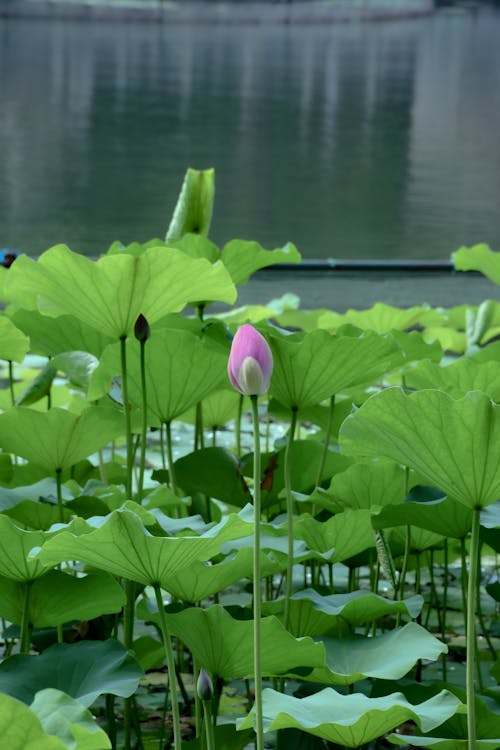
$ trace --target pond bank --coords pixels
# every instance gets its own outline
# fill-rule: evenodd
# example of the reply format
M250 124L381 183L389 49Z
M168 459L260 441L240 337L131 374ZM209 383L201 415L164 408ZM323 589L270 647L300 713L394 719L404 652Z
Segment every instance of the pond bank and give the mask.
M0 0L0 18L41 18L83 20L141 21L162 23L259 24L311 24L374 20L393 20L430 14L435 9L433 0L322 0L309 0L305 2L226 2L167 0L89 0L85 1L77 0Z

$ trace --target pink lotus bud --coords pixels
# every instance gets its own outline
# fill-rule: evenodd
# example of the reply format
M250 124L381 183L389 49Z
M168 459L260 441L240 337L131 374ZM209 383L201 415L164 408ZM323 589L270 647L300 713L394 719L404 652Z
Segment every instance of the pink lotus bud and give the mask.
M265 338L251 325L246 324L238 328L232 343L228 364L228 372L229 378L234 388L244 395L252 396L261 395L267 392L269 385L273 368L273 357L269 346Z

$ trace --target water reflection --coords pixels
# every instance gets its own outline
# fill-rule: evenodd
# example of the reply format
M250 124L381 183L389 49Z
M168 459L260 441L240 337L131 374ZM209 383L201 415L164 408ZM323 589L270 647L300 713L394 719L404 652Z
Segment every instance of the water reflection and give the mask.
M213 234L219 243L236 236L253 237L270 247L292 238L306 257L385 257L446 258L457 245L484 240L500 247L500 80L500 14L487 7L478 13L448 14L403 22L307 27L161 27L157 25L0 21L0 71L3 107L0 122L0 244L38 252L62 240L81 252L98 253L118 236L124 241L163 236L186 165L217 168L217 198Z

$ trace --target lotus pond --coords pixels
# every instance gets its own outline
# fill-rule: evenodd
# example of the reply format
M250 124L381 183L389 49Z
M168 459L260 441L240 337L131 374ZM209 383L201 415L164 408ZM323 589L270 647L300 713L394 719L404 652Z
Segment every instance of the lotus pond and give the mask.
M35 260L22 256L0 274L2 385L0 407L0 605L4 648L0 665L0 747L11 750L99 750L107 748L204 748L208 750L427 747L439 750L494 750L500 746L499 578L500 515L500 304L490 300L477 307L396 309L380 303L368 310L302 310L298 299L288 295L265 306L236 307L237 289L260 267L301 260L293 244L270 251L253 242L234 240L220 250L207 239L212 199L187 178L166 239L124 247L116 242L95 262L57 245ZM231 386L226 370L236 329L249 322L264 338L270 380L248 395ZM480 244L454 253L456 269L480 271L500 285L500 255Z

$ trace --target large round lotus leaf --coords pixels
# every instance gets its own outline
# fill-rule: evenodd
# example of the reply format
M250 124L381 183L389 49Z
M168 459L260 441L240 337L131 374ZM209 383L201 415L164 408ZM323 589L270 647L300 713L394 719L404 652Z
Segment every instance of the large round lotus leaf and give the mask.
M281 248L277 248L271 251L264 249L258 242L235 239L227 243L224 247L221 254L222 261L229 272L235 285L245 284L253 273L257 270L281 263L291 263L296 264L300 262L301 257L295 246L289 242Z
M419 747L430 748L434 750L468 750L469 746L468 740L464 739L432 737L425 737L410 735L399 734L393 733L387 738L392 744L407 747L415 748ZM476 750L497 750L500 746L500 737L496 739L476 739L475 744Z
M126 602L124 590L112 576L104 574L93 574L83 577L76 577L58 570L52 570L31 583L29 601L29 623L36 627L52 627L74 620L86 621L104 614L119 612ZM0 614L10 622L21 624L23 613L25 588L27 584L0 577Z
M295 522L295 538L304 540L309 549L323 553L330 552L329 558L330 562L341 562L368 549L374 547L375 543L370 511L366 509L356 509L337 514L326 521L320 522L308 515L304 514L297 518Z
M147 585L159 584L168 591L170 577L195 562L207 560L219 553L224 542L248 534L252 526L245 508L240 515L231 514L207 532L199 536L159 537L152 536L135 513L128 511L114 511L99 528L94 531L78 536L65 531L58 534L42 548L36 558L47 564L56 564L63 561L76 559L98 569Z
M37 692L30 709L38 716L45 731L62 739L69 750L106 750L111 747L111 743L107 735L97 724L91 713L78 701L63 692L50 688Z
M398 505L389 505L378 509L372 516L372 524L375 529L384 529L396 526L411 526L426 529L437 534L458 539L465 538L471 529L472 513L470 509L448 497L444 496L428 500L427 496L435 495L431 488L418 486L413 488L405 502Z
M346 389L374 382L382 375L403 363L403 357L400 349L393 339L367 331L360 336L333 336L321 329L307 334L296 334L285 337L270 336L270 343L274 359L274 367L270 387L270 394L286 407L300 409L320 403L326 399Z
M418 392L408 396L399 389L390 388L368 399L358 411L346 419L340 431L340 443L343 451L348 454L390 458L417 471L429 484L438 488L470 508L489 505L500 496L500 474L498 470L498 457L500 453L500 410L486 395L479 392L470 392L463 399L455 400L441 391L429 390Z
M344 624L356 627L388 615L400 614L414 618L420 613L423 605L423 597L416 595L403 600L390 600L368 591L359 590L344 594L337 594L322 596L312 588L292 594L289 607L289 629L296 637L328 634ZM283 612L284 599L263 603L263 611L267 614L279 614Z
M193 259L178 250L162 247L152 247L137 256L126 253L103 256L95 262L84 256L73 252L63 244L44 252L37 261L22 255L9 271L5 292L8 299L28 309L37 309L48 316L74 315L85 324L114 339L132 334L137 317L142 313L151 325L169 312L178 312L192 300L218 300L232 304L236 298L236 291L228 273L222 263L213 265L205 259Z
M384 303L378 302L370 308L362 310L350 309L342 314L329 311L325 311L318 321L318 328L336 329L345 324L350 324L365 330L370 330L380 333L385 333L393 330L404 331L409 329L418 324L425 325L436 324L442 321L442 315L426 305L413 307L404 309L391 306Z
M480 362L470 358L462 358L444 367L429 361L420 362L414 369L407 370L406 383L408 387L418 389L438 389L446 392L456 398L460 398L468 392L475 390L488 394L495 401L500 401L500 369L498 361Z
M227 382L227 365L228 351L206 336L201 338L187 329L154 329L145 349L146 386L149 424L158 426L171 421ZM109 392L114 377L120 373L120 344L111 344L103 353L100 364L92 375L88 398L94 400ZM134 339L127 343L127 360L128 394L130 402L138 408L142 406L142 393L139 343Z
M400 679L421 659L435 660L448 648L423 628L413 622L375 638L325 639L316 643L309 637L294 638L275 616L262 618L262 669L265 676L287 675L325 684L347 685L365 678ZM222 606L216 605L206 609L192 607L176 613L167 613L170 632L183 640L201 666L211 674L226 678L237 677L252 677L254 668L252 650L243 645L252 642L253 620L233 618Z
M455 696L445 690L434 697L417 705L410 704L401 693L394 693L381 698L368 698L363 694L341 695L331 688L327 688L307 698L296 698L266 688L263 692L264 731L268 732L290 727L294 727L342 746L351 747L358 747L368 743L407 721L414 721L425 733L438 726L456 712L460 702ZM254 709L239 725L239 729L253 727Z
M23 655L17 654L8 658L0 664L0 693L5 693L29 705L38 691L47 688L54 688L66 693L88 708L101 694L110 693L123 697L128 697L134 693L143 674L142 670L122 644L114 640L105 641L83 641L72 644L57 644L47 649L40 655Z
M31 709L20 701L8 695L0 695L0 735L2 746L7 750L67 750L67 746L61 739L50 735L45 731L39 719Z
M13 322L2 314L0 317L0 359L8 360L18 362L22 362L29 349L29 340L25 334L15 326Z
M403 467L392 462L372 462L368 463L357 463L338 474L334 476L326 493L332 496L345 507L356 509L367 508L402 503L405 493L405 471Z
M0 515L0 575L13 581L23 582L33 580L41 576L51 567L51 563L45 563L38 559L29 558L28 555L33 548L39 547L52 535L42 531L27 531L18 527L11 519L4 515Z
M53 357L58 354L74 351L88 352L98 358L103 350L114 339L104 335L97 330L81 322L75 315L64 315L57 318L49 318L36 310L18 309L10 313L10 318L30 339L30 353Z
M41 412L21 406L12 408L0 415L0 447L4 450L20 456L54 474L69 468L104 446L123 433L123 419L121 414L113 408L92 406L87 408L79 415L60 408L53 408L45 412Z
M492 251L490 247L483 242L471 247L462 247L451 255L456 270L463 271L468 271L473 270L481 272L495 283L500 285L500 253Z

